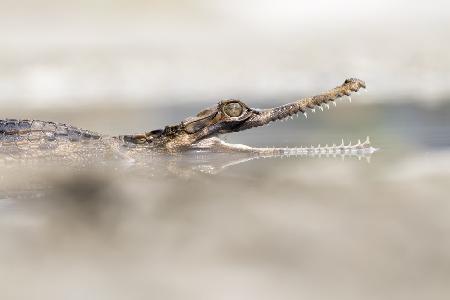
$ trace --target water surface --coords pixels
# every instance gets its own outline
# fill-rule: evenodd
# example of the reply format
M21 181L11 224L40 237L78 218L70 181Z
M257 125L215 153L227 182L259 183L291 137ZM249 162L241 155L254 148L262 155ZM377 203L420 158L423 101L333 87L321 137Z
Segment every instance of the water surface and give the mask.
M356 141L370 135L373 146L381 149L368 160L348 157L285 157L253 159L245 155L193 154L165 158L145 165L122 164L100 164L83 168L20 166L9 164L0 169L0 283L2 299L125 299L297 299L301 297L312 299L447 299L450 294L450 218L449 185L450 179L450 105L431 108L405 105L349 105L311 116L308 120L295 120L227 136L226 140L257 146L292 146ZM31 116L71 121L77 125L109 134L142 131L172 121L180 120L198 109L190 107L177 109L167 108L158 111L143 109L100 115L95 111L76 113L29 112Z

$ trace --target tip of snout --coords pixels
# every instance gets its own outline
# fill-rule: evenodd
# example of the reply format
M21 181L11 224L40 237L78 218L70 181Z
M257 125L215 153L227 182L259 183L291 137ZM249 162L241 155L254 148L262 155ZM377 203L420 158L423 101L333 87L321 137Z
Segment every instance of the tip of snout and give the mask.
M357 91L362 88L366 89L366 85L365 82L359 79L355 78L350 78L345 80L344 85L345 85L349 86L352 91Z

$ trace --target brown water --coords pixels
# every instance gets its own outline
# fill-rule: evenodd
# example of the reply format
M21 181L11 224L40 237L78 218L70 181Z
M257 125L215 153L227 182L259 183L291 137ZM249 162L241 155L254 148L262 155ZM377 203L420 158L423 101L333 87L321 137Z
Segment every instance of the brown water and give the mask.
M31 167L3 166L0 173L0 299L347 299L447 299L450 295L450 201L450 105L431 108L404 105L364 106L348 106L344 109L316 114L309 119L282 123L228 136L227 141L262 146L291 146L340 142L341 138L354 141L370 136L373 146L380 148L368 162L354 158L313 158L291 157L247 160L246 156L191 154L139 166L131 164L99 164L92 168L54 167L50 169ZM195 105L178 109L168 108L157 111L145 109L71 112L29 112L29 116L71 122L80 126L111 134L138 131L181 119L199 109Z

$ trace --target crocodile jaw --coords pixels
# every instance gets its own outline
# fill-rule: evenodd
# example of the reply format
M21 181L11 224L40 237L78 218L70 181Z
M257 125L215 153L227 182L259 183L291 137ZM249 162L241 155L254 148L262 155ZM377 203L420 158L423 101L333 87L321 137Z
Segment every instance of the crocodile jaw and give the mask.
M301 112L307 119L307 109L314 111L317 107L323 111L323 106L329 108L329 104L330 102L336 105L336 100L347 95L351 101L350 94L357 92L361 89L365 89L366 85L364 81L354 78L346 79L343 84L325 93L315 96L306 98L274 108L259 110L259 114L255 114L240 127L238 131L246 130L255 127L263 126L275 121L282 120L296 116Z
M232 99L219 102L215 107L206 108L194 117L187 118L179 124L172 126L167 126L163 129L157 130L142 134L136 135L123 136L124 141L138 144L142 144L171 152L177 152L192 149L197 147L201 141L223 134L242 131L255 127L263 126L275 121L290 118L302 112L306 117L308 108L314 111L317 108L324 110L322 106L328 107L330 102L334 103L339 98L346 96L350 96L353 92L357 92L366 86L362 80L351 78L346 80L343 84L322 94L311 97L305 98L277 107L266 109L251 108L241 101ZM204 146L209 143L203 143Z
M361 89L365 89L366 85L364 81L354 78L346 79L343 84L325 93L315 96L306 98L274 108L264 109L249 108L243 102L242 104L247 110L242 120L235 120L235 123L229 124L226 120L222 122L218 122L212 126L207 126L200 132L200 136L196 138L194 143L190 146L194 148L200 145L206 145L211 144L209 141L201 142L215 136L226 133L243 131L255 127L265 126L272 122L289 118L292 119L294 115L298 116L299 113L303 113L307 118L307 110L309 109L313 111L317 108L323 110L323 106L329 108L330 102L336 105L336 100L347 95L351 101L350 94L357 92ZM221 103L219 103L218 112L220 108ZM217 146L216 142L212 143ZM276 149L283 149L281 148L273 148Z

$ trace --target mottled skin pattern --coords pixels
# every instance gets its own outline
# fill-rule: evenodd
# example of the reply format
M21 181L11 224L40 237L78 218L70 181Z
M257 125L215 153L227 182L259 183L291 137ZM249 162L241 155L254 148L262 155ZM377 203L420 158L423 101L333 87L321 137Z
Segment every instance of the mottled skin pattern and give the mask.
M352 78L347 80L341 85L323 94L306 98L274 108L264 109L251 108L239 100L228 100L219 102L216 106L202 110L197 116L188 118L178 124L161 129L139 134L110 137L64 124L31 120L16 120L12 119L0 120L0 154L13 159L27 159L35 157L45 157L51 160L57 160L62 157L70 159L83 160L95 159L99 157L103 159L124 156L128 157L136 153L152 151L158 152L177 153L188 150L196 150L225 152L234 151L249 152L265 154L286 151L286 148L252 148L247 146L227 144L216 137L221 134L236 132L266 125L273 121L282 120L300 113L306 114L307 109L321 108L341 97L347 96L366 86L362 80ZM338 149L345 150L354 149L355 146L345 146ZM368 142L359 145L359 148L368 146Z

